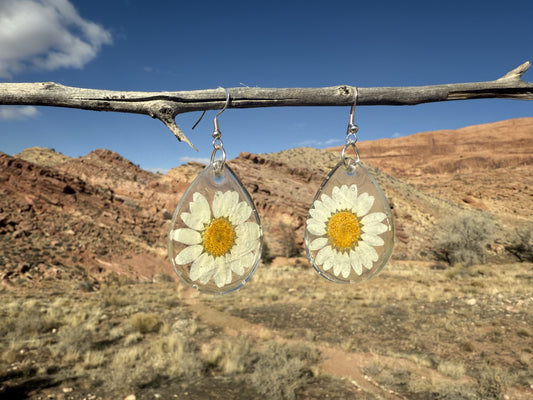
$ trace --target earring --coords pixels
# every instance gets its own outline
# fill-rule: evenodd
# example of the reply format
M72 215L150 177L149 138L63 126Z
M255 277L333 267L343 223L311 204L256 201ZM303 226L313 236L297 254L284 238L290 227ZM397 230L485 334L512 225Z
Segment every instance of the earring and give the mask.
M263 234L259 217L250 195L234 173L226 163L226 155L221 138L218 120L219 115L227 108L230 102L229 92L226 88L226 102L224 108L214 117L213 150L209 165L198 175L185 192L179 202L171 222L168 240L168 251L173 268L182 281L203 292L221 294L236 290L250 280L258 265L261 253Z
M331 171L325 179L316 194L306 221L305 242L307 256L316 271L325 278L336 283L358 283L370 278L379 272L389 260L392 253L394 242L394 230L393 219L390 207L381 189L367 170L360 162L359 154L356 144L358 127L354 123L354 115L358 92L355 88L355 101L351 108L349 122L346 135L346 141L341 154L341 160ZM345 155L348 148L353 150L355 158Z

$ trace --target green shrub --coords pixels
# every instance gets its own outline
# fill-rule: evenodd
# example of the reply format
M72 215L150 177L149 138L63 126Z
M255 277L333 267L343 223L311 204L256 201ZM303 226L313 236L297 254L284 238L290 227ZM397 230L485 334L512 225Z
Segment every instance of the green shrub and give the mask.
M494 228L494 224L492 220L486 216L464 215L460 215L456 217L442 221L438 226L438 230L435 239L434 245L437 257L448 262L451 265L461 263L467 266L484 263L486 260L486 246L493 234Z

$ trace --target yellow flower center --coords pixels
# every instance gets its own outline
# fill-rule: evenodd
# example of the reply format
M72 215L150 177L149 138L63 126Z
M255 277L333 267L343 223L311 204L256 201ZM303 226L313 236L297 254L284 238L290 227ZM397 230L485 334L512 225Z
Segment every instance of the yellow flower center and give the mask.
M232 224L227 218L222 217L218 218L213 218L202 234L203 246L207 253L216 257L226 254L232 247L235 241L236 237Z
M356 216L351 211L340 211L331 216L327 224L327 235L332 245L338 250L347 250L352 248L355 243L359 241L361 234L359 222Z

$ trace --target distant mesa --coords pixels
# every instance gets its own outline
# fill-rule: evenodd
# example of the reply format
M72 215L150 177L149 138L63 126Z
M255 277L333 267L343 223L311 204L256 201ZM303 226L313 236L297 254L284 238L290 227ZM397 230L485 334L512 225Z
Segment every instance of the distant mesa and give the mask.
M522 118L466 127L455 130L445 130L419 133L394 139L383 139L372 141L361 141L357 146L362 160L388 173L400 178L419 176L426 174L450 174L476 172L483 169L512 168L524 165L533 165L533 118ZM341 152L342 146L326 149L326 151Z

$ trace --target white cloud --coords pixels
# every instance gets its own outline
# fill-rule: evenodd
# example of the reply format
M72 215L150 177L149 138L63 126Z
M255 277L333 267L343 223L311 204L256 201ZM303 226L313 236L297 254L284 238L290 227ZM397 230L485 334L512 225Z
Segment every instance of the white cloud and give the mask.
M208 158L194 157L182 156L184 157L180 157L180 162L185 163L189 162L189 161L201 163L207 165L210 163L210 159Z
M329 139L324 141L320 140L312 139L310 139L297 143L298 146L329 146L342 143L345 141L342 139Z
M25 70L54 70L60 68L81 68L95 57L103 45L112 43L112 38L110 32L94 22L83 19L68 0L0 0L0 78L9 78L16 74Z
M30 106L0 106L0 120L20 120L37 116L39 112L36 107Z
M339 143L339 144L345 141L344 139L330 139L324 142L323 143L327 145L329 145Z
M398 132L394 132L391 137L394 138L398 138L403 136L402 134Z

